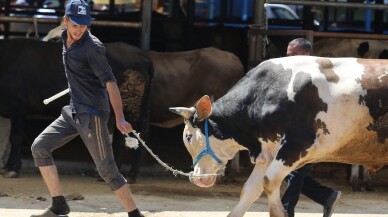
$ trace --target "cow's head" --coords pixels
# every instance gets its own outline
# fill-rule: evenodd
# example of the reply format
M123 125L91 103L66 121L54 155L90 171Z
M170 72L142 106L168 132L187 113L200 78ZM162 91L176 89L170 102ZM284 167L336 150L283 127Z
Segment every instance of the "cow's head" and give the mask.
M186 147L193 159L193 166L194 168L192 182L201 187L210 187L216 182L216 174L222 174L228 160L233 158L233 157L239 149L233 141L225 140L220 140L211 135L210 129L211 127L207 120L212 112L212 107L210 98L205 95L197 103L195 107L188 108L184 107L178 107L170 108L171 111L184 117L186 125L183 132L183 140Z

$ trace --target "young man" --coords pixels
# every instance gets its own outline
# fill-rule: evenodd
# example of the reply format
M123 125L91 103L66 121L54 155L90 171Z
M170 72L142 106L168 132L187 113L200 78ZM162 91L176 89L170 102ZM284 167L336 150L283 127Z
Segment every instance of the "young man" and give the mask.
M105 49L103 45L88 29L91 23L90 8L88 4L82 0L70 0L66 6L64 20L66 27L62 34L63 46L63 61L70 91L71 100L68 106L63 107L61 115L42 132L35 140L31 148L35 164L38 167L52 197L52 205L41 214L31 216L34 217L65 216L71 211L65 199L59 180L58 173L52 157L52 152L77 136L81 137L89 151L97 167L100 176L104 179L114 192L127 212L129 217L144 217L137 208L126 180L119 172L114 160L107 127L110 109L109 102L110 102L115 114L117 128L123 133L128 133L132 131L132 126L124 118L120 93L114 76L105 56Z
M313 164L308 164L290 173L286 178L288 185L287 189L282 198L282 202L287 212L289 217L294 217L294 209L299 199L300 192L311 199L320 204L324 207L323 213L323 217L330 217L332 214L341 195L341 191L336 191L332 189L322 185L310 176L308 174L312 172ZM308 40L302 38L298 38L289 42L287 49L287 56L302 55L311 55L312 46Z

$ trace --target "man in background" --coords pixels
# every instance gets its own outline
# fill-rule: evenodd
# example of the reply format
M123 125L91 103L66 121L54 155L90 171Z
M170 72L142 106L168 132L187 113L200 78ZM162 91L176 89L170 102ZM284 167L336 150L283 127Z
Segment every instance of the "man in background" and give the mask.
M306 164L306 165L296 170L291 172L285 179L287 182L287 189L284 194L282 198L282 203L284 207L287 212L289 217L294 217L294 210L299 198L300 192L306 196L319 204L323 206L323 217L330 217L333 213L338 201L339 201L341 195L341 191L336 191L328 187L321 185L320 183L310 176L314 164ZM311 56L312 47L309 41L303 38L298 38L289 42L287 49L287 56L303 55L307 56Z

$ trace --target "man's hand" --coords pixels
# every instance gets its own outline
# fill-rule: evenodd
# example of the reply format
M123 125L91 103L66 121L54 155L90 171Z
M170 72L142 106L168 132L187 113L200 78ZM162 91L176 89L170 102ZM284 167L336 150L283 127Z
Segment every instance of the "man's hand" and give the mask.
M116 127L120 130L122 134L129 133L133 130L131 124L126 121L124 116L123 111L122 103L120 93L117 85L115 81L110 81L106 83L106 85L109 96L110 101L115 114L116 120Z
M132 132L133 129L131 124L129 123L124 119L119 119L121 120L116 120L116 126L120 131L123 135L124 134Z

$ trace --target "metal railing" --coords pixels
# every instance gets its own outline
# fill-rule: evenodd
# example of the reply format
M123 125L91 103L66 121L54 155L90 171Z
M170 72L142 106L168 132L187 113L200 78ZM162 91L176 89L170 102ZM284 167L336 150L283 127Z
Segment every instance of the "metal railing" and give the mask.
M248 68L252 68L264 60L263 55L262 43L261 39L263 35L272 36L284 36L303 37L310 41L311 44L313 44L315 38L338 38L355 39L378 40L388 40L388 35L377 34L351 33L327 32L318 32L311 30L267 30L262 28L258 26L251 26L249 31L248 38L249 45L248 64Z

